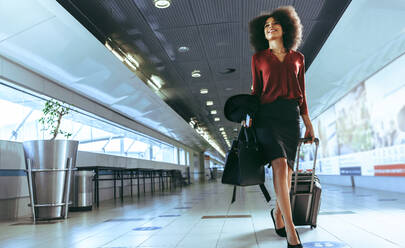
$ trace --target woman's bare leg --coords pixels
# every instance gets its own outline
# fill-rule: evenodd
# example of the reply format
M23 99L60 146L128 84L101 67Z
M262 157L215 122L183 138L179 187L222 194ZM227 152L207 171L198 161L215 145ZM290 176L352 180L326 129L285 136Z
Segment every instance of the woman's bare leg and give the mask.
M281 213L280 208L278 201L278 199L276 199L276 206L274 211L274 215L277 228L282 228L285 226L284 223L283 217ZM290 192L291 188L292 174L293 170L289 167L288 168L288 192Z
M300 243L297 236L295 231L295 227L292 220L292 216L290 203L289 190L289 184L288 186L289 178L289 169L285 158L279 158L272 161L273 175L273 182L276 195L279 207L284 220L287 236L287 242L293 245Z

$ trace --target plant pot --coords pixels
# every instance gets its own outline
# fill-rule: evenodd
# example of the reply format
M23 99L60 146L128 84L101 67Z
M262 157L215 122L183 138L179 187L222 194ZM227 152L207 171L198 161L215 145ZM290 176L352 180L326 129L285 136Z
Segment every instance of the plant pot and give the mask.
M37 219L44 219L67 218L71 175L71 171L75 167L78 147L79 142L70 140L33 140L23 142L26 161L28 181L30 193L32 212L34 221Z

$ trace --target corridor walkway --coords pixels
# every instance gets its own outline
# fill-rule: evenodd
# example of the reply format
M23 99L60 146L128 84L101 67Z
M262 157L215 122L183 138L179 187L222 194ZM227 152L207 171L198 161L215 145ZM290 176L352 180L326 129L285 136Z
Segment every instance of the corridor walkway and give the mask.
M239 188L236 202L230 206L232 187L223 185L218 181L204 184L185 187L183 191L155 193L153 196L126 198L122 204L119 200L103 201L99 209L88 212L71 212L68 220L32 225L29 218L23 219L13 222L0 222L0 247L81 247L85 248L98 247L164 247L197 248L224 247L229 248L286 247L286 240L276 236L269 211L274 204L274 192L272 192L273 199L269 206L265 201L258 187ZM297 228L305 247L327 247L380 248L405 247L404 223L405 219L405 195L401 194L347 187L323 185L321 210L318 220L318 227L312 230L306 226ZM221 218L221 215L226 215L233 218Z

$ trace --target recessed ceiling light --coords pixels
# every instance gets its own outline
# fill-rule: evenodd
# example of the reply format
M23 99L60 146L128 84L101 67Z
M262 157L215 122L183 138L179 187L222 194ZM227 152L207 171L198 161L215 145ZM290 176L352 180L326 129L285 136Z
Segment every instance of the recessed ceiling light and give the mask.
M234 128L233 131L236 132L239 130L236 128Z
M158 8L166 8L170 6L171 2L171 0L153 0L154 2L155 7Z
M178 48L178 51L181 53L185 53L189 51L190 49L190 48L186 46L182 46Z
M206 101L206 105L208 106L212 106L214 104L213 101Z
M220 121L220 118L219 117L215 117L214 120L215 121Z
M222 127L218 129L220 130L218 131L224 131L224 128Z
M229 87L224 89L227 91L230 91L234 89Z
M191 76L195 78L197 78L201 77L201 71L199 70L194 70L193 72L192 70Z
M211 113L213 115L217 114L217 110L211 110L210 114Z
M200 93L203 94L207 94L208 93L208 89L204 88L202 88L201 90L200 88Z

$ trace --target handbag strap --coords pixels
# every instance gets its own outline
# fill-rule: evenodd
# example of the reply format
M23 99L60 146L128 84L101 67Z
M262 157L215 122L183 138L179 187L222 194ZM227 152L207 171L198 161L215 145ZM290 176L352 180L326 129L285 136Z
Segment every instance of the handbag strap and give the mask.
M249 130L253 139L253 144L256 146L260 145L259 144L257 140L257 138L255 130L253 127L245 128L247 127L242 127L242 128L239 135L238 140L241 140L240 134L243 132L245 137L245 140L246 144L252 144L249 141L249 136L248 132Z
M232 197L232 199L231 204L235 202L236 196L236 187L238 186L234 186Z
M247 130L249 129L245 127L243 127L244 134L245 136L245 140L248 145L249 143L249 136L247 132L249 132Z
M266 202L270 202L271 201L271 197L267 189L264 184L260 184L259 186L266 200ZM232 205L235 202L236 198L236 192L237 186L234 186L233 191L231 203Z
M259 186L263 194L266 199L267 202L270 202L271 198L270 194L268 193L267 189L264 184L260 184Z

